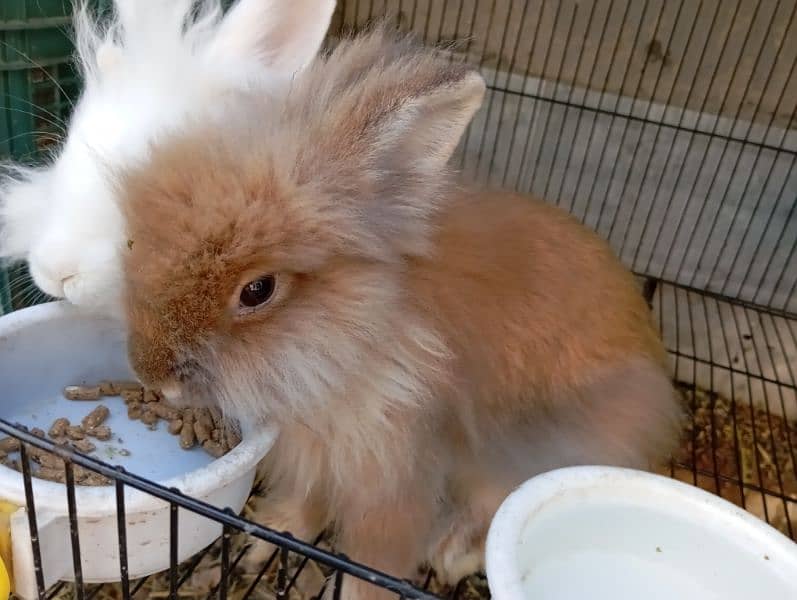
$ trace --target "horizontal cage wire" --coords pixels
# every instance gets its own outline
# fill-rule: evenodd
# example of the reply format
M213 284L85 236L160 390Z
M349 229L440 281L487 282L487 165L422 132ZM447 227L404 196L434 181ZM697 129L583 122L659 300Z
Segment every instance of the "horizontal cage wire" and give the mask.
M355 562L320 545L324 540L323 534L308 542L296 539L289 532L278 532L249 521L227 509L221 509L127 472L122 467L113 466L37 435L23 427L0 419L0 432L20 441L19 460L24 484L28 523L39 598L48 600L65 597L87 600L94 598L142 597L140 591L149 597L165 591L172 598L187 584L205 559L211 559L216 568L211 580L203 582L207 598L234 598L295 597L298 584L308 585L300 579L310 563L314 563L317 577L309 579L318 589L301 593L298 597L322 597L330 585L335 599L339 598L343 576L357 577L394 593L400 598L433 600L440 597L426 590L433 583L433 574L428 573L415 585ZM109 477L116 489L116 514L120 583L89 586L83 579L80 529L78 519L75 470L81 468ZM63 460L74 576L74 584L70 586L60 583L47 590L45 584L36 500L33 488L34 466L33 448L44 451ZM147 589L153 578L147 577L132 581L128 578L127 531L130 521L125 509L129 489L143 492L169 504L169 569L160 577L161 589ZM220 528L220 540L182 565L178 563L179 519L184 510L214 521ZM255 544L265 542L276 547L244 580L236 569ZM450 590L450 598L459 597L458 590ZM192 596L198 595L195 589L190 591Z
M345 0L339 1L331 36L358 29L386 15L427 43L439 45L452 61L465 61L480 68L489 89L483 105L462 140L456 160L467 177L534 195L564 208L608 240L623 262L637 274L661 331L689 417L683 443L664 473L730 500L797 541L797 168L797 0ZM304 543L210 506L90 458L61 449L1 420L0 430L24 441L21 458L34 556L39 556L28 447L47 448L65 459L65 477L72 482L74 464L113 478L116 487L121 584L89 585L82 580L75 485L67 485L75 582L44 589L40 562L36 562L40 598L94 599L141 597L320 598L327 584L339 591L341 576L361 576L406 598L489 598L485 578L473 575L452 589L439 585L432 572L421 573L412 585L334 554L325 535ZM132 487L170 503L170 569L132 582L127 576L124 495ZM29 152L47 152L78 83L66 65L53 65L31 72L39 133ZM219 523L220 540L181 565L177 561L178 523L187 510ZM267 541L277 547L264 554L258 548Z
M711 0L702 2L651 0L542 1L538 0L347 0L341 4L337 24L342 30L357 29L386 14L430 44L440 44L455 58L479 66L488 85L487 100L460 144L460 162L466 173L484 181L535 195L565 208L609 240L624 262L639 274L715 293L794 315L797 311L797 217L794 199L797 194L797 132L795 128L797 105L797 3L793 0Z

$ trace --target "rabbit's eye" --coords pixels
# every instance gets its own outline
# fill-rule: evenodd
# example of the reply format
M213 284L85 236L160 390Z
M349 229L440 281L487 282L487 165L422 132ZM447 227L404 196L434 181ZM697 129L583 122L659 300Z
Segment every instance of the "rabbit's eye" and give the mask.
M240 308L245 309L250 309L255 308L268 302L274 294L276 286L276 278L272 275L267 275L246 284L240 292L239 303Z

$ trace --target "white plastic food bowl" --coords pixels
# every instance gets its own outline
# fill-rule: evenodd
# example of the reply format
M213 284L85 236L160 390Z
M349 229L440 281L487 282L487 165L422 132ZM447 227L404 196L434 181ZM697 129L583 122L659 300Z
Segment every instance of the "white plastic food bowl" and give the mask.
M486 566L489 587L494 600L571 600L576 599L605 600L748 600L752 598L785 600L797 598L797 545L770 526L728 502L692 486L653 474L610 467L573 467L545 473L528 481L506 499L492 522L487 541Z
M69 401L62 397L63 386L107 379L129 379L133 377L126 358L124 333L116 322L84 314L64 303L50 303L0 317L0 418L46 429L60 415L76 423L98 403ZM115 434L108 443L98 443L95 456L144 477L221 508L229 507L238 512L243 508L253 483L256 465L272 446L276 433L272 428L242 432L243 442L222 458L214 459L199 448L184 451L163 423L153 432L140 422L128 420L123 402L116 397L101 401L112 411L108 423ZM120 576L114 487L75 487L84 581L91 583L118 581ZM134 579L169 567L169 504L147 494L128 488L125 495L129 574ZM66 492L64 484L33 479L33 486L45 585L73 578ZM26 599L37 596L22 475L0 465L0 498L21 507L10 517L16 594ZM221 525L183 509L179 511L178 558L184 560L213 542L221 533ZM129 457L118 454L121 448L131 451Z

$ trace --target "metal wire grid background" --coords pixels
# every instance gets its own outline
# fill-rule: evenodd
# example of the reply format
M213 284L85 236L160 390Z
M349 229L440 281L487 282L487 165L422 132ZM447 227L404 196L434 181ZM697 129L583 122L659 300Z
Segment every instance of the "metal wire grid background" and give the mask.
M797 219L793 202L797 193L795 112L797 108L797 3L793 0L453 0L344 0L339 7L339 26L354 29L386 13L430 43L456 44L452 54L481 68L489 88L485 105L463 140L461 161L466 171L486 181L536 195L563 206L607 238L629 267L643 274L784 311L797 312L796 288Z

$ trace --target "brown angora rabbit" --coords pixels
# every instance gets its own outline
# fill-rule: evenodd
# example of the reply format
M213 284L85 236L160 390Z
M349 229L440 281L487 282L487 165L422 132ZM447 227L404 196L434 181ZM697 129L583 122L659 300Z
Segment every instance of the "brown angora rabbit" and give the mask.
M131 241L125 264L132 364L145 383L194 398L207 393L240 418L279 423L281 434L266 463L271 493L263 523L308 538L332 523L338 549L353 558L400 577L412 577L418 564L428 559L450 580L480 566L486 529L500 501L518 484L541 471L573 464L611 464L644 468L667 456L676 438L679 410L665 366L665 354L637 285L602 240L559 209L513 194L460 189L445 166L483 97L486 85L476 72L377 29L342 45L298 76L285 99L236 98L224 122L195 123L153 147L150 161L120 177ZM348 577L344 597L378 597L380 591Z

